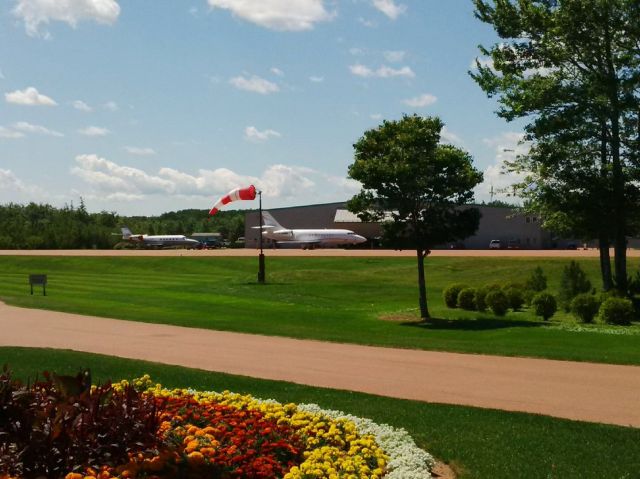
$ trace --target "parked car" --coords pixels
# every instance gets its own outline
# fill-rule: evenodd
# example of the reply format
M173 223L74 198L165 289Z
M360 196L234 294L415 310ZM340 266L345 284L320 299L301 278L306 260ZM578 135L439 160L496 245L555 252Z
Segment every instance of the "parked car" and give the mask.
M521 249L521 245L519 240L513 239L511 240L509 240L507 245L507 249Z
M501 244L501 240L493 239L495 240L491 240L489 244L489 249L501 249L502 245Z

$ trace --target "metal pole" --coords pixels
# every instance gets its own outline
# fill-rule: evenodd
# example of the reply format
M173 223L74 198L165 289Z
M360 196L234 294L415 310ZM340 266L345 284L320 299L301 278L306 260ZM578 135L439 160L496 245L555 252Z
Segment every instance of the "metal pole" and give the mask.
M263 229L262 206L262 192L260 191L258 192L259 198L259 247L260 249L259 260L258 283L263 284L265 283L265 263L263 251Z

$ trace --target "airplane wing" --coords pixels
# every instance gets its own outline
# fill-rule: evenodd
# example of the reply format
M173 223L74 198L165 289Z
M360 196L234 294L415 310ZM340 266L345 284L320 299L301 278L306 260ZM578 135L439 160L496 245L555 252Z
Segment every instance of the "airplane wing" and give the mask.
M310 248L314 247L322 245L320 244L322 243L318 240L304 241L303 239L302 241L296 240L290 240L286 241L276 241L276 244L291 245L297 245L303 248Z

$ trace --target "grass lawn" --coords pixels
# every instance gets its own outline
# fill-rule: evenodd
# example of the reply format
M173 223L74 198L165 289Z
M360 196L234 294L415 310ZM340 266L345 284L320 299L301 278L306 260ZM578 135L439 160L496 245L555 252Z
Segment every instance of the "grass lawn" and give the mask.
M535 415L394 399L358 393L303 386L284 382L270 381L96 355L42 349L0 348L0 364L9 363L16 376L26 379L45 369L63 374L74 374L82 367L91 367L94 383L111 379L130 379L149 372L153 379L168 387L191 387L202 390L230 390L285 402L312 402L328 408L340 410L407 429L418 444L440 459L452 465L461 478L526 479L590 479L636 479L640 477L640 429L627 428L564 420Z
M621 327L598 325L587 326L577 325L568 314L560 313L546 324L528 311L507 314L502 320L489 314L447 309L442 301L442 290L455 281L477 287L489 282L524 281L535 267L540 265L549 279L549 290L557 291L561 269L569 260L526 258L428 258L426 271L430 310L435 319L426 324L417 323L416 267L414 258L267 258L267 285L256 284L257 260L253 258L193 257L150 258L98 257L0 257L0 298L9 304L141 321L222 330L396 347L628 364L640 364L640 325ZM27 275L36 272L49 274L48 296L29 294ZM593 284L598 285L598 264L596 258L581 261ZM638 263L633 259L628 270L633 273Z

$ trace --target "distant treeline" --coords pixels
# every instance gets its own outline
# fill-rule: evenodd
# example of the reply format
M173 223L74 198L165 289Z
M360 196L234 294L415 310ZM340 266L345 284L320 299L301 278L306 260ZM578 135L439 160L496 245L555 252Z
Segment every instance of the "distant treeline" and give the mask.
M84 203L81 199L79 206L69 205L59 208L44 204L31 203L27 205L12 204L0 205L0 249L110 249L122 242L120 228L126 225L135 233L144 234L180 234L189 235L195 232L219 232L223 238L233 242L239 237L244 235L244 211L222 211L209 219L208 210L199 210L191 209L165 213L159 216L120 216L113 212L88 213Z

